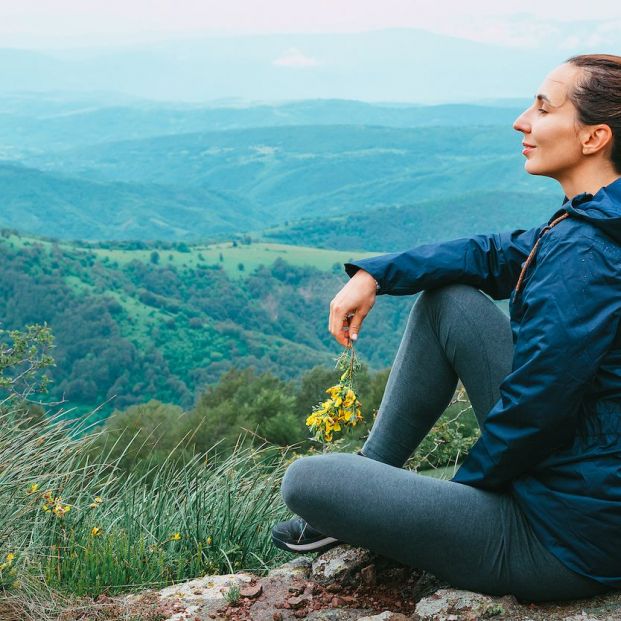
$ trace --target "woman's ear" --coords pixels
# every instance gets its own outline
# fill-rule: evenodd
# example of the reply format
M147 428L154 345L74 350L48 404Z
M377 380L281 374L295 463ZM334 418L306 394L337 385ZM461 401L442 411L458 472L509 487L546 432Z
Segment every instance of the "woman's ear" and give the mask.
M613 136L611 128L605 124L598 124L600 125L585 126L581 132L582 146L582 152L586 155L594 154L609 147L612 148L612 142Z

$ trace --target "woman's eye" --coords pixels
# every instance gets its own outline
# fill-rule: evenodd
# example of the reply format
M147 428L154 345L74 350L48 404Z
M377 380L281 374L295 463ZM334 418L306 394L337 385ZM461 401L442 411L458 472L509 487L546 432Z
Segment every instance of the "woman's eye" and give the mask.
M542 108L538 108L538 111L542 113L547 114L547 110L546 110Z

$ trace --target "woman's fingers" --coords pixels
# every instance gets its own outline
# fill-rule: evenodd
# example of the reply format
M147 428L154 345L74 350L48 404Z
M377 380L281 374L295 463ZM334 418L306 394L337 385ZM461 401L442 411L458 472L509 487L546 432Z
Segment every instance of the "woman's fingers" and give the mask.
M374 278L365 271L359 270L337 294L330 304L329 331L341 345L348 346L357 339L363 321L374 304L376 292L376 284Z
M349 327L349 337L352 341L356 341L363 321L367 314L362 314L361 312L357 312L352 318Z

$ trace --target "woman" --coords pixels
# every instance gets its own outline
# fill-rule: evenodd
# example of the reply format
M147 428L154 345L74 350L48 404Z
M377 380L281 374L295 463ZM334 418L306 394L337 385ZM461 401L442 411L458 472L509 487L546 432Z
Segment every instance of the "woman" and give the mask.
M376 294L405 295L423 291L412 310L375 423L359 455L333 454L300 458L288 468L281 487L286 504L301 517L274 526L273 543L291 551L321 550L339 541L361 546L432 573L456 587L498 595L512 593L521 600L536 601L587 597L621 586L621 226L621 56L589 55L572 57L547 75L531 106L517 118L513 127L522 134L527 173L555 178L563 188L566 200L546 224L531 230L472 237L359 261L345 266L351 278L330 304L330 330L341 345L357 339L363 320L374 304ZM451 400L458 378L464 383L482 432L453 480L436 480L401 468ZM510 322L484 293L495 299L510 298Z

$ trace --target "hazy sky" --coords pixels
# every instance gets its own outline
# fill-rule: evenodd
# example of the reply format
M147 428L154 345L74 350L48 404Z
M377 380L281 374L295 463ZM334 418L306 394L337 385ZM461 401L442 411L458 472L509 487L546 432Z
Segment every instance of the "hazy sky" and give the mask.
M553 34L555 21L593 21L591 35L596 43L601 33L621 30L621 3L617 0L544 0L208 0L0 0L0 47L24 47L37 48L100 44L140 42L182 35L250 33L351 32L394 27L419 27L441 33L521 47L537 47Z

